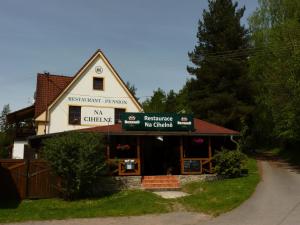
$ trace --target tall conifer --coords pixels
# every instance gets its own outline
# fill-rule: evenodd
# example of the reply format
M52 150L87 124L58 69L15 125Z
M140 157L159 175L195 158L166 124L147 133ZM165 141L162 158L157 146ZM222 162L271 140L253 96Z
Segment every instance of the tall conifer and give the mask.
M208 9L203 11L203 18L199 20L197 37L198 41L193 51L188 53L190 60L194 65L186 67L188 71L193 77L188 84L189 93L188 98L192 110L196 117L235 129L241 129L241 119L247 115L251 110L251 89L247 73L248 67L247 63L248 55L244 49L249 48L249 42L248 33L244 26L241 25L241 19L245 11L245 7L238 9L238 5L230 0L209 0Z

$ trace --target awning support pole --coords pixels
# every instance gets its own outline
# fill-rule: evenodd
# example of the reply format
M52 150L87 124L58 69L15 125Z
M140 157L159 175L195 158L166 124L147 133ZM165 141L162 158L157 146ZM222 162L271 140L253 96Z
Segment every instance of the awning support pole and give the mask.
M209 144L208 149L209 163L209 170L211 174L212 172L212 154L211 141L211 137L209 137Z

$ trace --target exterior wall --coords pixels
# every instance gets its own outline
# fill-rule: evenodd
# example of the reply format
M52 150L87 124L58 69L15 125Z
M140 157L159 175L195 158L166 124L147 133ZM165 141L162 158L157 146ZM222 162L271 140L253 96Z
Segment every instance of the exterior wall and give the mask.
M96 186L94 192L96 195L101 193L104 192L114 192L122 190L141 189L141 176L108 176L106 177L102 177L99 179L99 183Z
M127 89L114 73L108 63L99 55L98 55L77 79L68 90L49 110L49 125L47 128L47 133L53 133L85 128L93 126L110 125L114 124L114 108L121 108L126 110L126 112L140 112L141 110L138 104L132 98ZM111 118L111 122L87 122L81 125L70 125L68 120L69 106L81 106L82 119L84 116L91 117L95 116L95 109L103 113L102 117ZM93 77L99 77L104 78L104 90L102 91L93 89ZM97 73L95 69L100 67L104 70L101 74ZM44 134L43 129L38 125L38 134Z
M12 153L12 158L15 159L22 159L24 158L24 154L25 146L27 143L27 141L14 141Z
M177 176L179 180L181 185L183 185L191 182L200 181L211 181L223 179L221 177L216 174L202 174L200 175L177 175Z

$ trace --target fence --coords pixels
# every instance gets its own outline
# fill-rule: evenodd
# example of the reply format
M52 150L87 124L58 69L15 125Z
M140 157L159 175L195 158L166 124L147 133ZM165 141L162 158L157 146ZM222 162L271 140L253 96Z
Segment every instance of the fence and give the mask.
M53 175L49 166L44 160L27 160L5 159L6 160L0 159L0 199L7 199L16 198L20 199L31 198L49 198L53 197L58 196L59 179Z

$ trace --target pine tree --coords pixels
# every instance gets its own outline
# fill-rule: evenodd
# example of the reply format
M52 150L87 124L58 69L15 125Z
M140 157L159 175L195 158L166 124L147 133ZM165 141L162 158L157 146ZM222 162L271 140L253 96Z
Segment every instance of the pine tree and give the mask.
M166 93L160 88L156 89L158 90L153 91L153 95L149 100L149 98L142 103L143 108L145 112L165 112L166 97Z
M170 90L168 94L166 96L165 108L165 112L173 113L177 112L177 94L173 91L175 90Z
M1 113L0 120L0 130L1 132L5 132L6 131L8 127L6 118L7 114L11 113L10 112L10 108L9 104L6 104L6 106L5 104Z
M199 20L197 37L198 41L193 51L188 53L190 60L195 66L188 66L187 70L193 77L187 84L189 92L188 99L192 110L195 116L233 129L241 129L241 119L250 113L252 108L251 105L252 100L250 83L247 73L248 67L247 63L248 55L241 50L249 47L249 39L247 30L241 25L240 21L245 11L245 7L237 9L237 3L233 3L232 0L209 0L209 9L203 11L203 18Z

